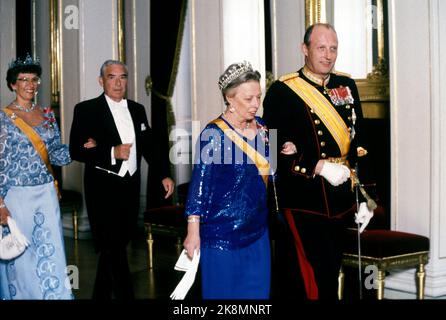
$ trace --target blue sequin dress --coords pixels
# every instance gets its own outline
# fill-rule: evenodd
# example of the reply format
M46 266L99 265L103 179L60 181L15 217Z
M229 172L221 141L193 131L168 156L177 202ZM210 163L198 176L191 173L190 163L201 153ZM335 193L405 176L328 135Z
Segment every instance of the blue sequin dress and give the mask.
M186 205L186 215L200 215L200 227L202 286L203 299L265 299L269 298L270 276L270 250L267 223L267 193L266 186L256 166L239 147L232 142L217 125L211 122L200 134L199 149L190 184L188 198ZM256 117L258 125L258 135L252 140L242 138L264 156L268 158L268 145L265 141L265 128L261 119ZM220 117L232 128L230 124Z
M70 282L67 278L67 268L62 229L62 225L59 204L52 176L29 140L4 112L0 110L0 194L18 227L31 243L22 255L12 260L0 260L0 299L73 299ZM53 112L44 109L44 121L39 125L33 128L39 135L46 145L51 163L60 166L69 164L71 160L67 145L61 144L59 127L55 121ZM7 228L3 228L4 235L8 232Z

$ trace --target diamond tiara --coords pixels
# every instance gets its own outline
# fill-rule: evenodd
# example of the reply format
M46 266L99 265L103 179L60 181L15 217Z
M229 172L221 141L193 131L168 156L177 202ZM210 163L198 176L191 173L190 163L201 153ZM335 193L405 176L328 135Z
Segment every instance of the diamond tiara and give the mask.
M10 70L11 69L19 66L36 65L40 65L40 61L39 58L34 59L30 56L29 52L23 61L19 58L18 58L15 60L14 60L8 65Z
M243 62L234 64L232 67L228 68L225 72L220 78L219 82L218 83L220 90L222 90L227 87L230 83L239 77L243 74L247 72L253 71L253 69L250 63L246 61Z

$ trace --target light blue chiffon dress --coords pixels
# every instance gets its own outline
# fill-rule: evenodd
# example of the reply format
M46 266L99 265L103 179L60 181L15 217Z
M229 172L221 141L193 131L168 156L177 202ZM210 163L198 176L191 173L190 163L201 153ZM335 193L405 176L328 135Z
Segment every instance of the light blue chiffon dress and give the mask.
M0 110L0 194L18 227L31 243L22 255L12 260L0 260L0 298L9 300L28 299L73 299L70 282L67 276L67 266L63 238L61 216L57 195L52 176L29 140L4 112ZM40 136L46 145L51 163L58 166L68 165L71 161L67 145L61 144L59 127L55 121L53 112L44 109L44 122L33 128ZM8 228L3 228L4 235L8 233Z

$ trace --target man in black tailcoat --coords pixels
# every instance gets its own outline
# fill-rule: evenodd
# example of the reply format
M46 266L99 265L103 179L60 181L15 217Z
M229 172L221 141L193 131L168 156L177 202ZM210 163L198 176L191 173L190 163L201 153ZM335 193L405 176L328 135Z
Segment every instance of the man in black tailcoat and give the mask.
M75 107L70 136L70 151L72 159L85 163L84 181L85 199L93 238L99 257L96 277L93 294L93 299L133 299L134 295L131 277L128 264L126 248L136 229L140 200L140 166L142 155L154 169L166 192L166 198L173 194L174 182L169 176L169 164L167 158L160 154L156 142L152 138L151 128L149 127L144 106L133 101L124 98L127 90L128 70L126 65L120 61L108 60L101 66L99 82L105 91L99 97L79 103Z

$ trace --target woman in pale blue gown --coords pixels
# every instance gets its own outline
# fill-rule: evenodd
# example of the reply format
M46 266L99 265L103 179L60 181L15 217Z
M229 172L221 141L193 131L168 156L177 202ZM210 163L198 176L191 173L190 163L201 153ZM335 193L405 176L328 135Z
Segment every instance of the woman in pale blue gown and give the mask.
M73 299L70 282L67 276L67 268L62 229L61 215L57 193L52 175L29 139L13 122L14 118L20 118L36 132L46 147L51 164L59 166L68 165L71 161L67 145L61 144L60 133L52 111L48 108L42 108L33 103L40 83L41 68L39 62L28 56L25 60L18 59L10 64L7 74L7 85L16 95L15 100L0 110L0 223L5 224L8 216L12 217L21 231L31 243L22 255L12 260L0 260L0 299ZM3 228L3 234L8 234L8 228Z

